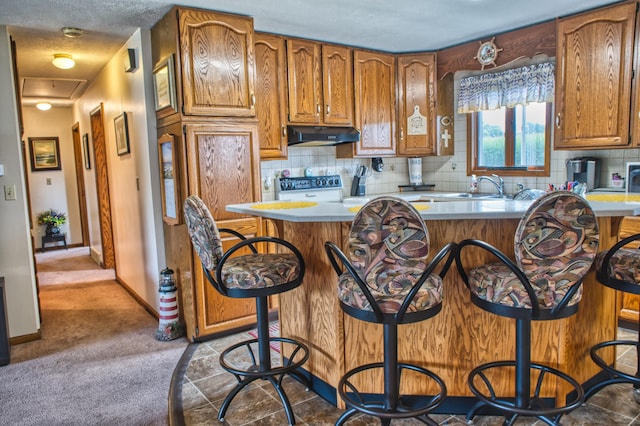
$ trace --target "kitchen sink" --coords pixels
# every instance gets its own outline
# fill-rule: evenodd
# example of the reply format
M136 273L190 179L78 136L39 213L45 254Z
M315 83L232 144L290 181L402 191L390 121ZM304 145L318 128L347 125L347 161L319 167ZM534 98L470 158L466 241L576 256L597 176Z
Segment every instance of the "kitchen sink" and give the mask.
M451 201L474 200L480 200L501 199L507 197L501 197L497 194L493 193L435 193L431 195L422 194L419 201L432 201L436 202Z

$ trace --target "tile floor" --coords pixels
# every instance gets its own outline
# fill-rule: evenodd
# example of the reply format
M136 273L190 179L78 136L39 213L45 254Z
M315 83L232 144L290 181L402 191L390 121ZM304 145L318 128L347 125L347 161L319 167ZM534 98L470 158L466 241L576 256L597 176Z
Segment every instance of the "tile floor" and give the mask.
M218 362L219 353L233 343L247 338L246 332L199 344L187 366L182 388L182 401L185 426L220 424L217 418L218 408L229 390L236 383L234 377L222 369ZM613 426L640 425L640 405L634 403L632 385L613 385L601 390L583 406L561 419L564 426L582 425ZM237 396L230 405L225 418L225 424L232 426L247 425L286 425L287 421L279 399L272 386L266 381L256 381ZM299 425L333 425L342 412L311 391L305 391L303 385L286 377L285 388ZM625 371L634 374L637 365L635 350L625 349L618 352L618 366ZM433 415L432 419L443 425L466 425L463 415ZM477 416L473 424L486 426L501 425L504 418L491 416ZM366 425L379 424L378 420L365 416L354 416L347 425ZM637 340L637 333L620 328L618 339ZM542 421L529 418L519 418L515 425L545 425ZM391 425L423 425L416 419L393 421Z

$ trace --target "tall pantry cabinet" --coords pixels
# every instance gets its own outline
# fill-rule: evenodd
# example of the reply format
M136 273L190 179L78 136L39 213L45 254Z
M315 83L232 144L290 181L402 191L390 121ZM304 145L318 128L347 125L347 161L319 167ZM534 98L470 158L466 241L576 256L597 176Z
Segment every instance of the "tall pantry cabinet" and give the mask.
M156 112L158 136L172 135L175 146L174 171L177 186L177 224L165 223L164 229L167 266L174 270L179 290L180 304L189 340L200 340L214 334L255 322L253 300L231 299L218 294L204 277L199 259L192 249L181 208L185 198L190 195L198 195L206 204L220 228L231 228L248 237L262 235L262 220L225 211L225 204L256 202L261 199L258 133L255 105L255 78L253 24L252 18L189 8L175 7L151 29L153 63L159 66L170 62L172 73L167 90L174 91L175 101L172 105L156 104ZM227 247L237 242L236 238L225 238L222 243ZM154 83L156 93L160 86Z

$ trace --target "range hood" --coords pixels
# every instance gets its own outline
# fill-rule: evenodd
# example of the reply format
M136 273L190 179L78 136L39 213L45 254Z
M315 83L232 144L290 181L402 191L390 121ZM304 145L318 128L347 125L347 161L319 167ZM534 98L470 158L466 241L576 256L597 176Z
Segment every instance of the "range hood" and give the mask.
M352 127L307 126L287 126L288 138L288 146L331 146L346 143L358 142L360 139L360 132L356 129Z

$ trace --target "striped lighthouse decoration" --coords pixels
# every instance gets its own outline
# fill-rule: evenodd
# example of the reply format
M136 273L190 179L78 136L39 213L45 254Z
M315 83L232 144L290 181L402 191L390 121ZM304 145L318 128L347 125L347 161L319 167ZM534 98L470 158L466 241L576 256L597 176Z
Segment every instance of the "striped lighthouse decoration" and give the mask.
M183 328L179 321L179 313L177 299L177 289L175 285L175 281L173 275L175 272L167 267L160 272L160 276L159 291L160 295L159 306L159 326L155 334L156 339L164 341L172 340L182 336L184 332Z

